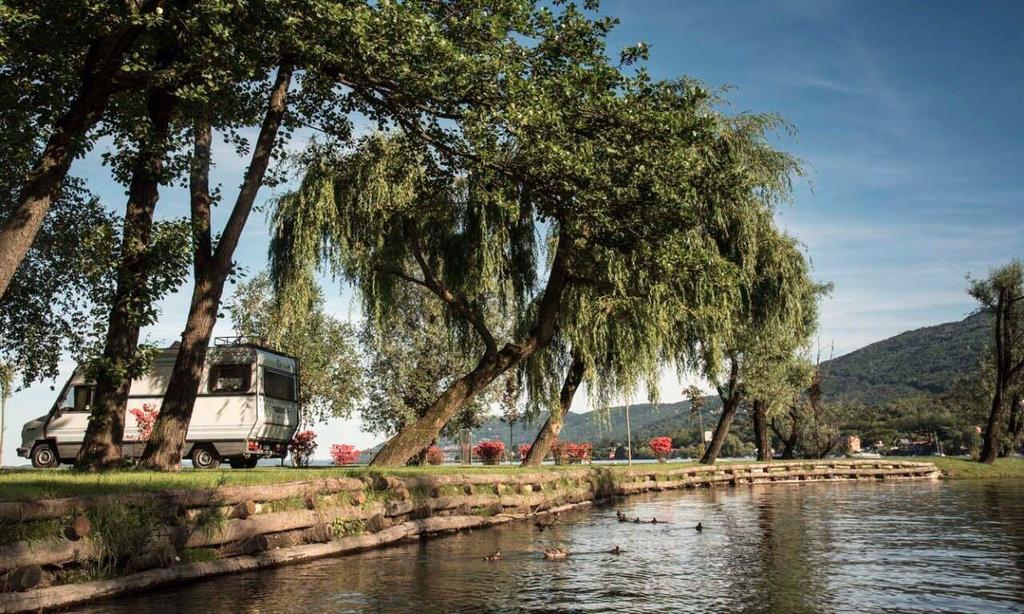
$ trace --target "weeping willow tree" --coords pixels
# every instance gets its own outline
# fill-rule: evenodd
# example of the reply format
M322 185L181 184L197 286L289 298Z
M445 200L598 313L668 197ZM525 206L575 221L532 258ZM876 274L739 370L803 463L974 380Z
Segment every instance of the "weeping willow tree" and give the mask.
M421 139L374 135L344 155L313 159L298 189L277 201L271 255L273 275L286 284L291 270L323 266L356 288L367 316L385 325L402 310L399 287L420 286L442 304L451 336L463 349L479 348L473 367L451 381L417 421L404 426L376 455L374 466L400 466L435 438L451 417L499 377L538 354L560 335L590 366L598 399L654 378L663 362L691 354L699 334L728 327L727 297L742 298L739 281L751 271L747 228L759 224L767 207L787 192L796 164L791 157L768 146L766 132L780 124L775 116L726 116L716 111L719 99L691 81L651 83L643 73L631 79L603 65L592 70L564 71L525 86L520 108L496 115L475 116L462 125L473 150L455 159Z
M704 464L714 464L739 408L744 401L756 401L759 453L767 456L767 413L776 403L790 400L782 391L783 398L775 399L772 395L782 383L778 379L790 368L796 371L787 375L796 380L793 385L800 386L802 368L794 354L805 348L817 325L817 297L826 288L811 281L806 260L793 239L777 231L769 218L754 238L756 246L750 254L753 269L740 286L742 299L734 304L729 331L702 345L701 367L704 375L713 383L722 403L722 410L711 440L701 460Z
M585 382L593 408L601 412L617 399L634 395L643 385L653 403L657 401L658 382L666 368L675 368L681 376L713 361L720 365L729 339L744 325L739 316L752 311L767 312L770 306L752 303L775 301L764 286L765 264L777 264L775 271L789 284L804 272L802 258L788 260L771 252L789 243L772 224L772 212L791 195L791 178L800 173L799 161L773 148L765 139L766 132L783 125L775 116L743 115L737 118L720 117L719 137L709 145L714 162L704 174L690 178L710 214L695 225L668 235L661 242L625 252L613 249L594 249L576 278L586 282L569 289L559 325L559 342L544 354L524 363L521 372L532 415L548 409L548 416L523 465L539 465L556 439L576 390ZM799 269L788 272L782 264Z

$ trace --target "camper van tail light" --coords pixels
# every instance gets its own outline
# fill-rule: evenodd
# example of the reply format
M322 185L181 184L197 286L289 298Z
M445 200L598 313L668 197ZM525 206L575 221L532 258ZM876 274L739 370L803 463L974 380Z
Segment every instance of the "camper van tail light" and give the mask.
M255 441L248 441L247 443L247 447L249 451L258 451L260 450L260 446L259 442Z

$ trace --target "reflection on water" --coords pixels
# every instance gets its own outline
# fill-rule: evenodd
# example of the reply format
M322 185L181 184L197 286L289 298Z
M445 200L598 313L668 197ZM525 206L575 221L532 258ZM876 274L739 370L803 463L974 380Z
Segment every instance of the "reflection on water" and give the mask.
M618 504L560 514L556 526L543 530L525 522L268 571L221 577L97 604L80 611L137 613L143 611L214 612L483 612L500 611L649 612L709 611L756 612L1019 612L1024 611L1024 481L935 483L782 485L668 493L630 498ZM548 545L563 545L573 554L565 561L545 561L537 551ZM657 518L665 524L617 523L613 510L621 509L630 517ZM489 563L481 558L499 549L505 559ZM617 544L626 552L618 556L605 552ZM702 521L704 532L693 530Z

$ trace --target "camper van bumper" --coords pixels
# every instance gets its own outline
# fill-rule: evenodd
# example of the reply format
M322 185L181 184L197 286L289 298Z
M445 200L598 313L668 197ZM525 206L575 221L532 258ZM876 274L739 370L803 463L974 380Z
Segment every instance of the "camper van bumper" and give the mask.
M260 456L266 456L272 458L283 458L287 452L287 444L280 442L270 442L249 440L246 447L249 455Z
M16 450L17 456L25 458L29 458L30 452L29 448L22 447L18 447Z

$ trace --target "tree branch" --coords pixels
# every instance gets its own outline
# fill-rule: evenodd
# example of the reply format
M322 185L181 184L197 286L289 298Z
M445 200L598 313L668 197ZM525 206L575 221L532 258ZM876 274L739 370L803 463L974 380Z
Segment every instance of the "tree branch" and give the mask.
M430 290L458 314L472 325L486 346L486 355L491 356L497 354L497 344L482 315L472 307L464 295L452 291L440 281L426 260L416 224L411 219L406 217L403 221L403 230L409 240L413 255L423 275L423 280L417 282Z
M282 123L287 103L287 94L294 67L288 63L281 63L271 93L267 112L260 130L243 183L213 257L215 264L223 271L231 266L234 251L260 188L270 161L279 129Z

